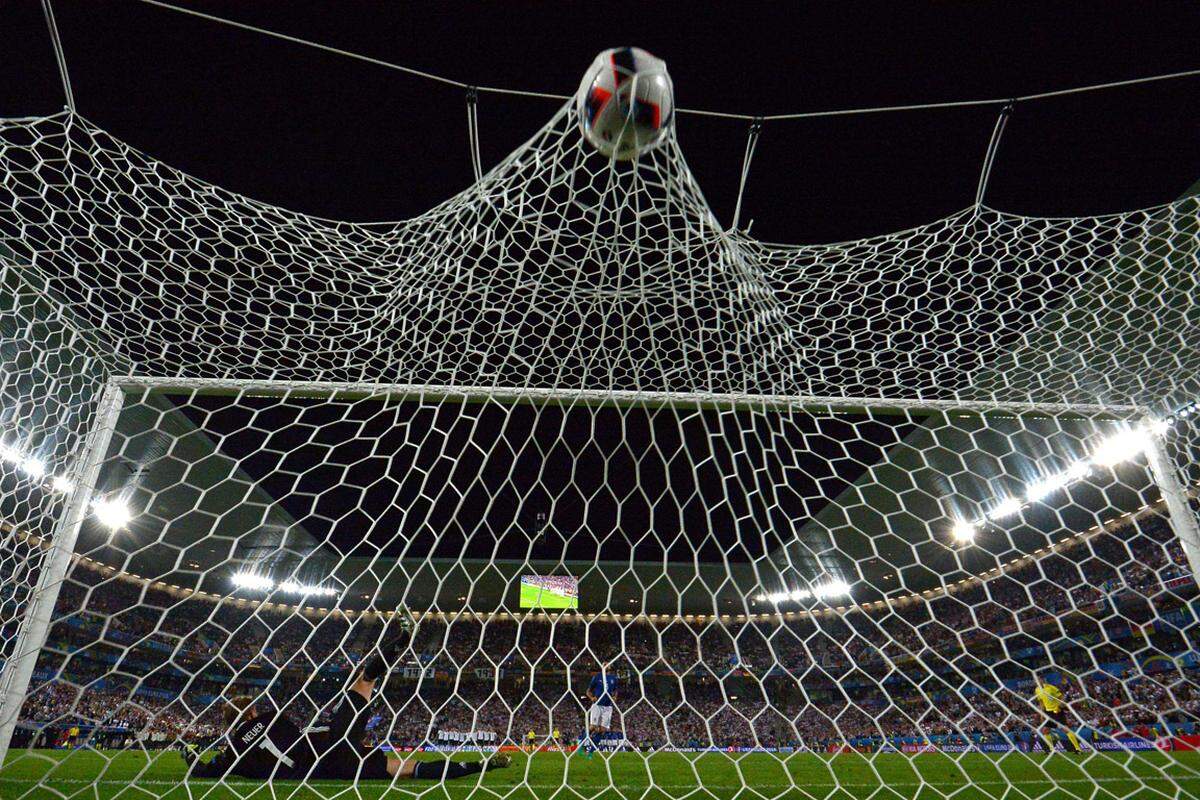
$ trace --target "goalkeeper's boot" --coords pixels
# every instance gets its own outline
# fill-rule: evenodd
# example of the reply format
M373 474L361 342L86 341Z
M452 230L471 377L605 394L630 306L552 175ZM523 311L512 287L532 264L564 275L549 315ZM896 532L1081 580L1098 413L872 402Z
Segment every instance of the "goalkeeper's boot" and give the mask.
M483 766L483 772L489 772L496 769L502 769L511 765L512 759L510 755L502 753L498 753L485 760Z
M405 625L399 633L381 644L376 649L363 663L362 670L363 677L369 681L375 681L385 676L394 665L398 662L400 655L408 644L412 637L411 629Z

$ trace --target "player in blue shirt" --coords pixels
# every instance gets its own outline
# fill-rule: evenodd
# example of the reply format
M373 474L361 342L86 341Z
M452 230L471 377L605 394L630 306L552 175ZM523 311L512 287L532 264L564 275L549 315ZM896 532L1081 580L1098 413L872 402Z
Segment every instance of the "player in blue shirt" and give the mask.
M587 696L591 704L587 716L587 734L584 740L584 747L588 758L592 757L596 749L595 739L611 731L613 705L618 693L618 679L610 670L609 665L605 665L590 681Z

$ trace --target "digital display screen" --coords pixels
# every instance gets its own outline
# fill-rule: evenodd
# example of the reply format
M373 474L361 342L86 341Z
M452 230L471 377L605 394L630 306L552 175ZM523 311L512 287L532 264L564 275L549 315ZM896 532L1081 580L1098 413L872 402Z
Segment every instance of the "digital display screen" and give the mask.
M578 579L572 576L545 576L527 575L520 578L520 608L525 609L578 609Z

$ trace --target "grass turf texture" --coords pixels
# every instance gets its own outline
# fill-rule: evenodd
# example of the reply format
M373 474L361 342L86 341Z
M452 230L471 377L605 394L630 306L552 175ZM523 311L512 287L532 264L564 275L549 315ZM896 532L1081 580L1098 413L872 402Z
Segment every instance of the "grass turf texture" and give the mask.
M212 781L184 781L184 763L176 751L154 753L103 751L19 751L10 754L0 774L0 799L41 800L54 798L208 800L295 798L305 800L333 797L377 798L420 794L440 798L501 797L528 800L584 798L665 800L669 798L821 798L825 800L912 800L998 798L1200 798L1200 753L1113 753L1076 755L892 754L831 756L805 753L776 757L769 754L653 754L621 753L589 759L557 753L514 754L514 765L483 777L471 776L442 784L426 781L399 780L391 790L386 782L363 782L354 787L342 782L318 782L312 785L281 781L268 785L233 778L228 786ZM464 753L464 761L479 757Z
M562 608L571 609L578 608L578 596L571 596L533 585L520 583L520 608Z

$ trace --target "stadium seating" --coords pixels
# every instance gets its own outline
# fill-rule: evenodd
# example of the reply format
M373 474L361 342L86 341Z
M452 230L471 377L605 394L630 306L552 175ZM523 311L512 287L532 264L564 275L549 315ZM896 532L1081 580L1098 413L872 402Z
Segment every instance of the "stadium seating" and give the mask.
M1094 737L1172 727L1187 733L1200 713L1200 665L1181 657L1196 646L1197 625L1189 603L1197 594L1179 544L1161 518L1153 516L1092 538L1088 546L1050 555L957 593L846 613L738 622L633 619L521 618L447 614L423 616L409 666L391 677L370 736L404 748L434 743L439 731L484 731L516 744L527 732L560 728L572 739L581 727L585 684L602 660L630 679L618 702L618 731L638 747L832 747L929 737L1028 738L1038 719L1028 701L1032 671L1051 665L1067 677L1073 707ZM371 614L306 616L285 609L175 595L76 566L60 595L55 622L21 717L22 734L52 744L74 725L93 743L207 741L220 734L220 697L255 693L307 724L330 700L381 633L380 619ZM1126 549L1134 558L1096 557ZM492 665L501 665L497 691Z

